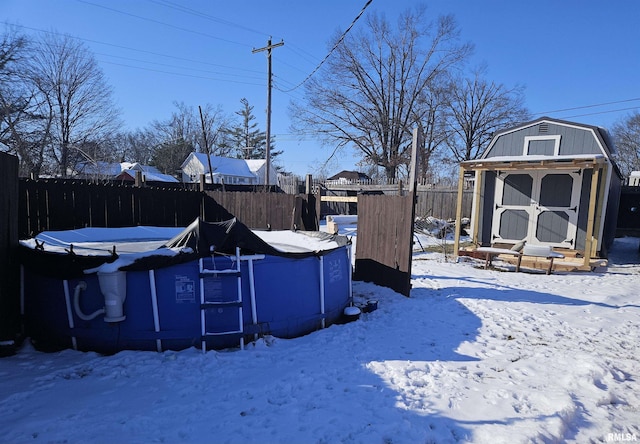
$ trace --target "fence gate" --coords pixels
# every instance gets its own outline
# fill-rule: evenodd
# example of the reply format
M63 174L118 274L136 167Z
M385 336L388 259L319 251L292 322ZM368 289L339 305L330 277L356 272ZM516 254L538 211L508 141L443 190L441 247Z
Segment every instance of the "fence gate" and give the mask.
M411 267L413 244L413 232L415 192L411 192L406 196L364 195L358 196L358 231L354 279L370 282L390 288L408 297L411 289Z

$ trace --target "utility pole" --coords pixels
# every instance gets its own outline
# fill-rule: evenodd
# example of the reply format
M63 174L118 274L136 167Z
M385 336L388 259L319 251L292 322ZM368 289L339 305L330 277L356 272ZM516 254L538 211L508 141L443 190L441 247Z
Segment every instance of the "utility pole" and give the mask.
M267 51L268 69L268 77L267 107L266 111L267 115L266 126L266 168L265 177L266 187L270 187L269 179L271 162L270 161L271 114L271 101L272 79L272 61L271 57L272 49L284 45L283 40L279 43L273 44L270 37L266 46L262 48L252 50L252 53Z

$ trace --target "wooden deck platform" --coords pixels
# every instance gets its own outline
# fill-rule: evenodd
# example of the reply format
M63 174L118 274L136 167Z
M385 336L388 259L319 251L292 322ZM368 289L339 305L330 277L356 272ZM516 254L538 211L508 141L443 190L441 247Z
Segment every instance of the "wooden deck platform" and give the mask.
M608 263L607 259L599 258L594 258L589 261L589 265L585 267L584 258L580 257L578 252L574 250L557 250L566 256L563 259L554 259L552 271L572 272L579 271L592 271L599 267L606 267ZM510 254L498 254L492 258L509 264L515 268L520 259L520 269L548 270L549 260L543 257L538 257L523 255L519 258ZM484 261L486 260L486 254L471 247L458 250L458 256L463 256L475 258Z

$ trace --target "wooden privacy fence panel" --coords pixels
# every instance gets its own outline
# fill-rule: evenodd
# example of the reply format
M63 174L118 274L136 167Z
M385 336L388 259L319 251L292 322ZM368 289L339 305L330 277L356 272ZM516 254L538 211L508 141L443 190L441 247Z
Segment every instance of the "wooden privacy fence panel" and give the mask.
M22 179L19 188L19 237L26 238L46 230L61 230L88 227L121 227L138 225L184 227L200 216L209 221L222 221L234 216L251 228L291 229L294 223L299 229L317 230L317 216L319 209L314 196L294 196L281 193L202 191L176 188L138 187L108 184L100 184L74 180L36 180Z
M417 197L415 214L418 216L432 216L440 219L451 220L455 219L457 206L457 189L418 189L416 193ZM329 214L359 214L358 204L350 202L332 202L323 202L322 207L322 216ZM388 190L370 190L364 187L360 190L328 190L324 191L327 196L349 196L358 197L369 194L380 194L384 193L385 196L398 195L398 191ZM470 217L471 213L473 194L472 190L463 190L462 211L463 216Z
M19 329L19 270L15 254L18 244L18 158L8 154L0 152L0 341L7 341L12 345L5 348L12 348ZM4 354L4 346L0 346L0 355Z
M457 206L457 190L418 190L415 214L418 216L432 216L440 219L451 220L455 219ZM462 206L462 216L471 217L471 212L473 196L473 190L463 191Z
M298 229L317 230L318 226L319 200L313 195L294 195L279 193L251 192L236 192L208 191L205 193L217 202L246 225L252 228L282 230L290 229L295 225Z
M413 243L414 194L410 192L408 196L362 195L358 197L358 233L354 279L370 282L391 288L400 293L409 296L411 285L411 263Z
M26 237L45 230L60 230L87 227L119 227L143 225L168 226L186 226L199 216L202 198L199 192L174 189L140 188L89 183L74 181L43 181L21 180L20 185L20 237Z

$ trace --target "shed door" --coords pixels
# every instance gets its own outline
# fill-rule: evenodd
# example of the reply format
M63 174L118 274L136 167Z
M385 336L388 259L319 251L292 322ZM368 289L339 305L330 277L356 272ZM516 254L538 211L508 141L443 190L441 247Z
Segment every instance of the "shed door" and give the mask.
M535 171L499 173L497 177L495 207L493 214L492 233L493 242L507 242L514 243L524 239L530 244L549 245L554 247L575 248L581 186L580 172L561 172L546 170Z

